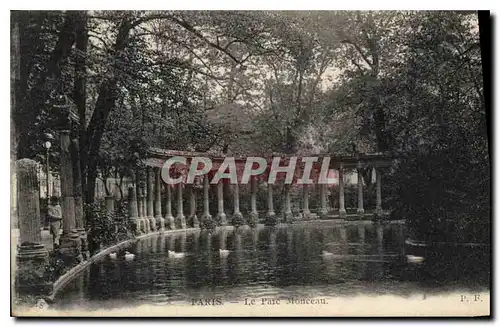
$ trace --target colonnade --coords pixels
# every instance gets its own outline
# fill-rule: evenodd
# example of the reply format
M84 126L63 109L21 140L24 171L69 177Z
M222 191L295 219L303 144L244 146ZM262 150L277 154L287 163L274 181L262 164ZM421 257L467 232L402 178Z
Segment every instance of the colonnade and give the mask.
M210 211L210 184L209 175L202 176L203 212L199 215L196 204L196 188L194 184L187 184L179 183L172 186L162 182L160 167L147 167L142 174L139 170L136 174L136 187L129 187L129 218L136 222L137 232L144 233L167 229L177 229L189 227L200 227L200 221L212 218ZM319 207L314 214L309 207L310 185L305 184L299 186L303 188L301 201L302 209L300 219L307 220L330 216L343 218L347 216L344 191L345 187L344 177L345 169L341 164L337 169L339 178L339 205L338 212L332 212L328 205L327 194L328 184L319 184ZM240 207L240 188L239 184L233 184L233 207L231 211L226 213L224 202L224 190L223 183L219 182L216 186L217 202L217 220L221 226L228 225L228 215L233 218L243 216ZM259 178L252 176L250 180L251 193L250 198L250 219L256 223L259 217L259 210L266 210L266 217L276 216L273 191L275 186L267 183L267 208L257 208L257 193ZM294 219L292 211L291 186L285 186L283 208L281 208L280 216L283 222L289 222ZM357 200L357 208L356 215L365 215L363 196L363 180L361 176L362 165L358 165ZM381 181L381 174L380 169L375 169L376 175L376 206L375 210L377 214L382 214ZM187 219L184 213L183 192L188 192L188 214ZM172 205L175 205L176 215L172 214ZM166 189L163 196L162 188ZM161 212L163 207L166 212ZM164 200L165 205L161 206Z

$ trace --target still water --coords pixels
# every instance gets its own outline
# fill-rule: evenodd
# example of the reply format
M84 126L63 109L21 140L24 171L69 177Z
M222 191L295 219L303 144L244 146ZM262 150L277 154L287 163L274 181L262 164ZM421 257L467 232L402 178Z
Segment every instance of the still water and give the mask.
M468 280L445 283L438 283L417 265L411 265L406 262L404 248L405 233L403 224L384 224L358 223L349 225L327 224L318 225L306 224L285 226L281 227L234 230L230 228L216 231L211 235L206 232L179 232L155 236L139 241L127 250L136 256L131 260L125 260L123 251L118 254L116 259L107 258L92 265L58 293L54 305L59 308L79 307L87 309L120 308L145 304L191 303L195 300L216 298L223 302L240 301L245 298L271 297L276 298L333 296L392 294L406 297L416 293L445 292L452 290L487 290L488 279L473 284ZM169 258L168 250L185 253L183 258ZM221 255L220 249L229 250L228 256Z

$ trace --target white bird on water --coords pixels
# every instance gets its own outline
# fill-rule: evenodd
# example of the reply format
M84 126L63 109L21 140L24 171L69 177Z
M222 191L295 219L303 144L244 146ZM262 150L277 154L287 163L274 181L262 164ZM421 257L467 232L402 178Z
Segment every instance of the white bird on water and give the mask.
M220 256L228 256L230 252L229 250L225 249L219 249L219 252Z
M322 256L324 257L333 256L333 253L329 252L323 250L322 252Z
M411 255L407 255L407 261L408 263L419 264L424 262L424 257Z
M133 254L128 251L126 251L125 254L125 260L133 260L135 258L135 254Z
M174 251L168 250L168 257L173 258L183 258L185 257L185 253L180 252L178 253Z
M114 252L109 254L109 258L114 260L117 259L117 254L118 253Z

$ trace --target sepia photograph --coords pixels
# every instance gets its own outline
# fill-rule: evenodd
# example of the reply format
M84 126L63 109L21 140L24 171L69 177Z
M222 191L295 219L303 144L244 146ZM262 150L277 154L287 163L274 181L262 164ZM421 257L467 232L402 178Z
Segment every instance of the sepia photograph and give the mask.
M11 317L490 317L492 232L491 164L490 17L489 11L399 10L294 10L11 10L10 15L10 227Z

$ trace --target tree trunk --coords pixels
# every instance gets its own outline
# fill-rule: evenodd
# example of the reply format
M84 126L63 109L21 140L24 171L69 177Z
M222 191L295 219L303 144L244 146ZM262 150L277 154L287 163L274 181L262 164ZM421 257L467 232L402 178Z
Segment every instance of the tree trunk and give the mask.
M75 38L76 55L74 68L75 80L73 94L73 99L77 108L80 119L80 129L78 133L79 140L79 144L86 144L86 61L88 40L87 21L88 20L86 11L81 11L76 15ZM81 146L80 151L80 158L81 176L85 176L86 153ZM82 189L86 190L86 183L85 178L81 178Z
M120 65L120 60L115 60L113 65L110 68L110 77L101 84L97 101L96 106L88 126L85 138L85 144L82 148L84 152L86 172L86 200L91 203L94 199L95 187L95 183L97 175L97 163L99 156L99 152L102 138L108 118L115 105L118 94L117 92L118 80L116 76L122 68ZM121 22L114 47L114 51L116 59L122 54L126 46L131 26L129 19L125 18Z

